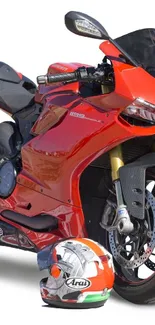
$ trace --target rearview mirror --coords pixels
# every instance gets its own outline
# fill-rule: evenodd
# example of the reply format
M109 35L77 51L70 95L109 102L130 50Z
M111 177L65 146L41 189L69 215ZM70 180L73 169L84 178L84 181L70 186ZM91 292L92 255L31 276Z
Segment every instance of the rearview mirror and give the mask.
M79 35L92 38L105 40L109 40L110 37L109 36L107 32L104 28L98 21L91 17L83 13L74 11L69 11L65 16L65 24L67 28L67 29L76 34Z

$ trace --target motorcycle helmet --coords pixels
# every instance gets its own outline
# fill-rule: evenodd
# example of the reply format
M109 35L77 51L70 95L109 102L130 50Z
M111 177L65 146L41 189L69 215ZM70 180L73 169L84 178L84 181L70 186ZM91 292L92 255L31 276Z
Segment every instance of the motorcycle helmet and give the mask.
M41 270L47 268L49 271L49 277L42 279L40 285L41 296L44 302L50 305L66 308L93 308L102 306L106 302L110 295L110 293L114 283L114 271L112 257L106 249L96 242L86 238L79 238L74 239L69 239L60 241L53 245L44 249L38 253L38 263Z

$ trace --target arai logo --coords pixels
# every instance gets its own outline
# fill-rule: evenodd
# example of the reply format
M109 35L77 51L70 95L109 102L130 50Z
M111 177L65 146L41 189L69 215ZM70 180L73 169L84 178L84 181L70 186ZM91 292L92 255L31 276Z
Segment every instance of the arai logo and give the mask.
M68 278L65 283L69 288L74 289L78 289L76 290L81 289L88 288L91 284L91 283L88 279L82 278Z

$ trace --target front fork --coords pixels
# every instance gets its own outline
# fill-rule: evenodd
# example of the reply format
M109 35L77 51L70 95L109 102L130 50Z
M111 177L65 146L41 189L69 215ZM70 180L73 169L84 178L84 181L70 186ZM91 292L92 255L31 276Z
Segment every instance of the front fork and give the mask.
M110 206L108 199L103 213L101 221L101 227L109 231L111 231L117 228L119 232L124 234L132 232L134 227L132 222L131 222L127 207L124 203L122 192L121 185L119 178L119 169L124 166L122 151L122 149L121 145L119 145L111 150L109 153L110 157L111 168L112 174L111 173L113 183L114 183L116 194L116 198L117 204L116 213L111 224L108 224L108 220L110 216L107 215L111 213ZM111 205L111 209L114 211L113 205Z

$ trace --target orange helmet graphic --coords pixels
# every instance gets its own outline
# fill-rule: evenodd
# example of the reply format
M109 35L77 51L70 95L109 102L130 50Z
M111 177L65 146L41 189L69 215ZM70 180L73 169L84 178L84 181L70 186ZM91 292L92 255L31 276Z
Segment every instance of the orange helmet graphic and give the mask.
M59 242L50 247L46 248L38 254L38 263L41 269L49 268L50 276L42 280L40 284L41 294L42 298L46 303L59 306L59 307L76 308L86 308L102 306L109 297L111 289L113 288L114 280L114 271L112 258L105 248L104 248L98 243L86 238L81 238L77 239L68 239ZM48 256L48 265L45 265L45 258L47 262L47 254Z

